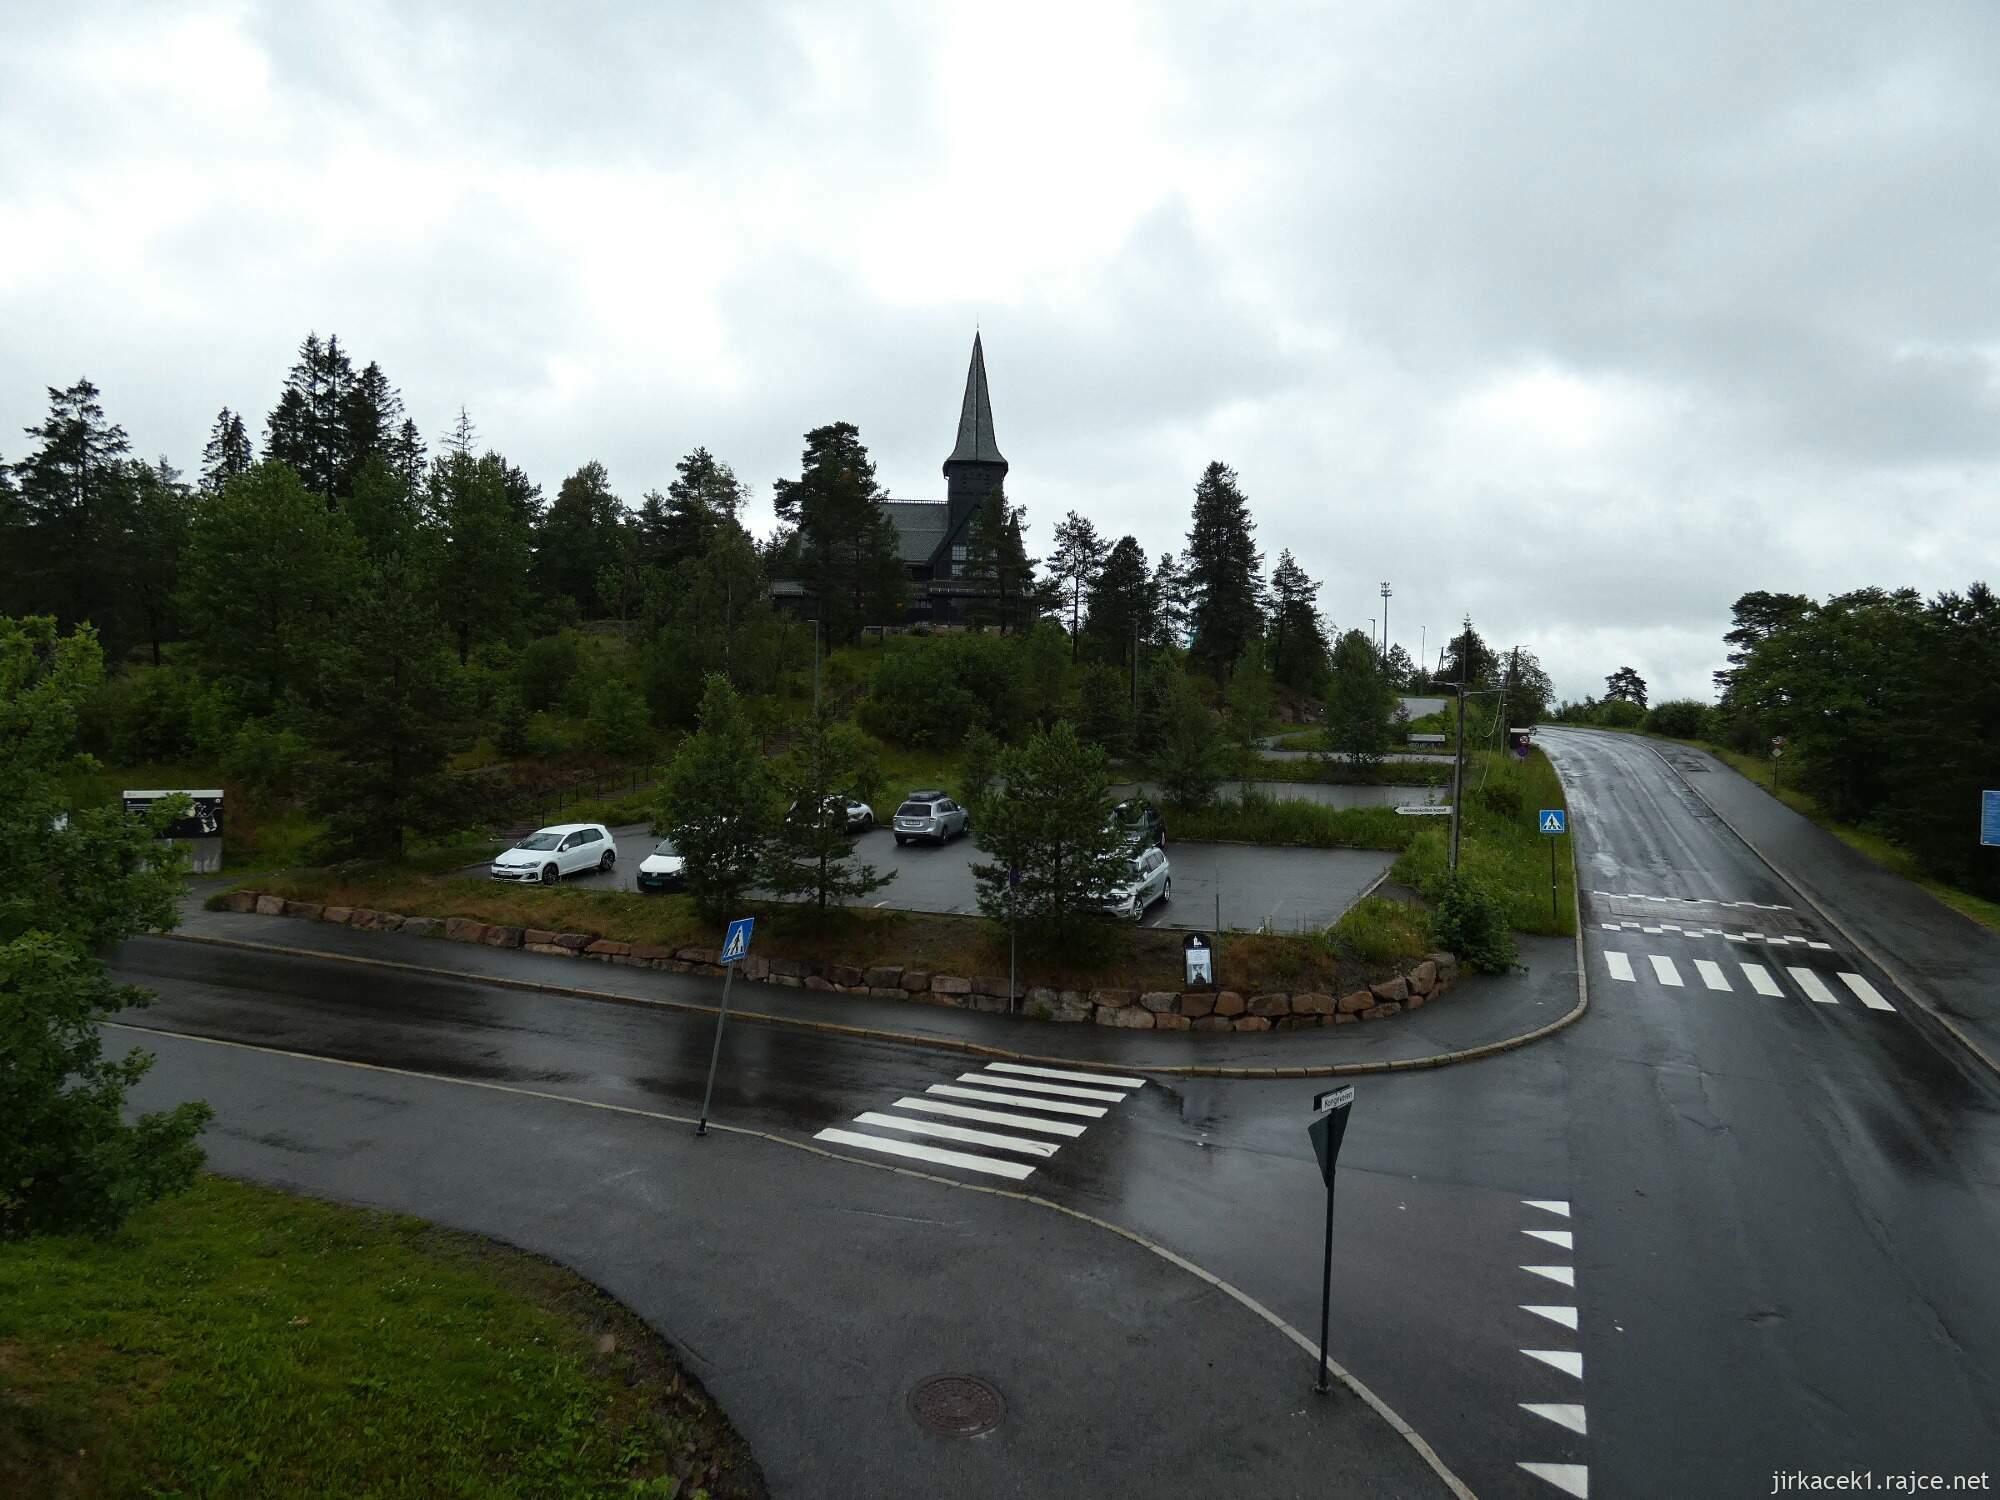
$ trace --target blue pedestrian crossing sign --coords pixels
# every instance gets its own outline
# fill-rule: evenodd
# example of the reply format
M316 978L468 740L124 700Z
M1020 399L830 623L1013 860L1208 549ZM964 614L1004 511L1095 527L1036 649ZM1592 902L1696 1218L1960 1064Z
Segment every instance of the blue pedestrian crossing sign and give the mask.
M1544 809L1539 812L1539 828L1543 834L1566 834L1566 812L1562 809Z
M1982 809L1980 842L1982 846L2000 847L2000 790L1983 790L1982 795Z
M754 922L753 917L732 920L728 926L720 957L721 962L725 964L736 962L747 956Z

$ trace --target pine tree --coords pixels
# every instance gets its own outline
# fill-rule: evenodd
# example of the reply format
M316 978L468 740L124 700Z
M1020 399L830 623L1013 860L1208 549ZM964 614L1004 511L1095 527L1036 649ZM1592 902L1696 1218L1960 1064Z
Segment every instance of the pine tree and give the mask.
M1151 604L1153 627L1149 643L1161 649L1186 647L1192 612L1188 572L1173 552L1164 552L1158 560L1152 579Z
M355 379L349 357L332 335L323 344L314 333L309 333L289 374L278 404L267 418L265 457L287 463L310 491L332 506L341 497L350 474L347 467L349 398Z
M1072 662L1076 660L1080 643L1083 605L1086 595L1092 591L1112 549L1099 536L1093 523L1071 510L1057 526L1054 535L1055 545L1048 562L1049 576L1068 604Z
M1187 538L1186 573L1191 600L1192 653L1220 681L1261 633L1263 614L1261 595L1261 556L1253 542L1254 526L1235 471L1220 462L1211 462L1196 487L1192 523Z
M1159 645L1154 574L1149 574L1146 555L1133 536L1125 535L1111 547L1089 589L1084 629L1098 655L1129 669L1136 641Z
M400 394L388 381L379 364L371 361L341 396L337 419L339 426L339 446L336 459L336 492L342 496L350 494L363 466L371 458L380 458L394 470L407 470L409 456L403 452L405 425L414 440L415 427L407 423Z
M1389 746L1390 733L1397 705L1395 691L1373 642L1360 630L1347 630L1334 645L1325 708L1326 749L1330 754L1358 765L1371 767L1380 763Z
M798 567L816 618L821 621L830 645L851 641L864 624L889 622L902 612L905 600L905 576L894 528L878 502L884 498L873 463L853 424L839 422L808 431L799 480L781 479L775 483L774 505L779 522L796 528L793 540Z
M711 921L738 915L733 908L755 880L772 820L772 791L769 776L740 697L722 675L712 673L703 688L698 729L684 741L666 770L655 831L670 838L685 861L687 888L698 910Z
M18 506L25 545L23 602L34 611L52 613L64 626L95 622L109 654L116 661L127 641L125 585L130 563L128 535L132 492L127 462L130 444L123 428L106 422L97 387L85 378L66 389L48 388L50 411L44 422L25 431L39 443L16 468L20 488Z
M1468 617L1464 624L1461 633L1450 641L1443 654L1435 679L1441 683L1463 684L1469 687L1483 686L1493 682L1499 666L1498 658L1472 625Z
M995 625L1004 635L1022 630L1038 614L1034 561L1026 556L1022 520L1022 508L1007 501L1002 490L996 489L983 500L968 532L968 554L961 576L982 586L970 603L968 613L974 623Z
M487 641L515 638L526 611L533 540L531 525L508 491L508 466L499 453L472 456L470 427L461 413L461 426L432 467L427 486L429 515L439 535L440 551L437 584L440 614L453 639L461 666L467 662L473 649Z
M174 605L179 583L179 571L191 524L192 498L180 475L163 456L154 466L136 462L128 470L131 498L129 534L131 564L128 572L129 602L156 667L162 663L162 645L176 636Z
M540 591L549 598L566 596L574 600L586 618L602 618L606 611L599 584L605 567L619 562L621 537L629 515L622 501L610 489L607 472L600 462L590 461L564 481L542 520L535 538L534 574Z
M857 792L855 782L868 747L864 734L824 709L797 723L791 747L777 766L776 783L791 807L774 832L765 851L761 884L781 897L805 897L823 919L830 903L844 903L876 891L895 879L895 871L883 877L872 865L852 863L856 836L848 829L844 800Z
M1276 681L1301 692L1316 692L1326 672L1328 646L1316 602L1319 586L1301 569L1288 549L1282 551L1271 577L1272 618L1269 650L1271 671Z
M247 471L254 462L254 453L241 417L225 405L219 412L203 452L200 487L204 492L213 493L229 480Z

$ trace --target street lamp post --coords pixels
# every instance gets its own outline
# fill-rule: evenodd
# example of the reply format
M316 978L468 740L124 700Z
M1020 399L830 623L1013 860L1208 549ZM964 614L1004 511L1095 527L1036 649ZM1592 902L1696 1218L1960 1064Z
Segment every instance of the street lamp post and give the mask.
M1382 600L1382 634L1381 651L1385 659L1389 646L1389 603L1392 593L1391 584L1387 581L1383 581L1380 586L1380 596Z

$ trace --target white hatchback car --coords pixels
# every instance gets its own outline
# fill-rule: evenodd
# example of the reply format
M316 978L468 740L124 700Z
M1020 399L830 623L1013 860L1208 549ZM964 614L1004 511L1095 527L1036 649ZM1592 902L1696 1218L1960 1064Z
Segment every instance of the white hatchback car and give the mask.
M564 876L595 870L610 872L616 861L616 846L608 829L603 824L569 824L540 828L494 858L489 874L496 880L552 884Z

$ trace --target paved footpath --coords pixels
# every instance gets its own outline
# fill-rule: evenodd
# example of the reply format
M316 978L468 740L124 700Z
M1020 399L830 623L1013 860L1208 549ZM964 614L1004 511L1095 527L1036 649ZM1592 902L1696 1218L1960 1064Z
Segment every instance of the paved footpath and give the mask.
M2000 1073L2000 936L1952 910L1915 883L1893 873L1783 804L1762 788L1705 752L1673 744L1654 744L1664 760L1731 829L1828 916L1845 937L1891 975L1907 992L1939 1014ZM1972 838L1977 808L1967 807L1967 838Z
M1160 1034L1083 1025L1062 1025L963 1010L741 982L732 994L732 1010L802 1024L859 1027L946 1047L978 1048L1057 1061L1146 1069L1301 1069L1315 1072L1407 1066L1452 1053L1504 1044L1568 1017L1579 1003L1574 940L1522 937L1519 969L1505 976L1463 976L1444 996L1417 1012L1343 1027L1264 1035ZM386 932L369 932L303 919L192 910L183 913L181 934L287 948L316 954L445 969L468 976L589 990L620 998L714 1007L720 1000L723 981Z

